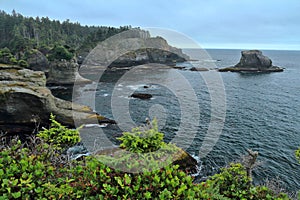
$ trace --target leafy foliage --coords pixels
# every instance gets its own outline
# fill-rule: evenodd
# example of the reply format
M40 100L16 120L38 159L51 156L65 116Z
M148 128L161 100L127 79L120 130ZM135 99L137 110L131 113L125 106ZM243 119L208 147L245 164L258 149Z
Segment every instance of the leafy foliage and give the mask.
M9 49L6 47L2 49L0 49L0 63L7 64L17 64L18 62L11 52L10 49Z
M158 128L156 119L154 119L151 124L151 128L147 127L139 127L133 128L131 132L124 132L122 137L118 138L118 139L123 142L119 145L127 150L136 153L142 153L153 152L157 150L164 144L163 139L163 134L158 131Z
M5 199L31 199L40 195L46 192L50 189L44 186L46 183L56 179L55 171L55 167L53 165L59 157L48 144L35 140L36 143L32 143L26 147L19 141L21 140L13 139L9 147L2 148L0 152L0 193L4 196L0 197L0 198ZM52 162L51 164L50 159Z
M74 129L69 129L62 125L58 122L55 120L55 116L51 113L50 118L51 124L49 129L45 129L41 131L36 135L41 138L46 142L51 143L55 148L60 149L61 149L72 146L79 142L80 140L79 130L78 129L72 130Z
M70 60L72 59L74 55L70 52L63 46L59 45L55 45L55 47L51 50L49 56L48 54L48 59L51 61L55 59L59 60L61 59Z
M28 62L24 60L19 60L18 63L18 65L25 68L29 66Z
M219 194L226 198L233 199L252 199L256 200L273 199L289 199L287 195L282 193L276 194L272 191L266 187L262 186L253 186L251 183L251 177L248 177L245 168L239 163L233 163L227 168L223 168L220 173L213 176L207 181L200 184L202 188L205 188L209 190L214 187L215 191L214 192Z
M62 151L57 151L57 147L69 146L78 141L77 136L73 130L69 130L56 122L52 114L51 119L52 124L50 129L40 134L40 137L32 137L30 141L22 144L19 140L13 139L8 146L4 144L0 145L0 192L2 195L0 199L110 199L114 200L121 199L209 199L251 199L258 200L289 199L285 194L275 194L266 187L253 186L244 168L241 164L232 164L230 167L222 169L221 173L214 175L208 180L199 184L194 184L192 177L180 170L178 165L169 165L157 170L134 174L117 170L104 164L96 156L90 156L78 161L67 161L64 155L58 155ZM76 139L59 139L58 136L64 138L64 133ZM52 137L46 135L48 132ZM46 142L40 138L45 138Z

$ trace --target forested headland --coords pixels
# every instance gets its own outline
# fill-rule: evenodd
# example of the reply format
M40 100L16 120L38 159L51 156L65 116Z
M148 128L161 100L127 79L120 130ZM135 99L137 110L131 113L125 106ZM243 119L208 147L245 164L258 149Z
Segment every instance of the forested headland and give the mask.
M75 55L85 55L100 42L111 36L130 29L131 26L112 27L102 26L92 26L82 25L78 22L72 22L68 19L62 21L49 19L48 17L26 17L13 10L11 14L1 11L0 12L0 62L8 64L20 64L26 66L26 60L28 55L32 49L38 50L46 56L49 60L56 59L63 59L70 60Z

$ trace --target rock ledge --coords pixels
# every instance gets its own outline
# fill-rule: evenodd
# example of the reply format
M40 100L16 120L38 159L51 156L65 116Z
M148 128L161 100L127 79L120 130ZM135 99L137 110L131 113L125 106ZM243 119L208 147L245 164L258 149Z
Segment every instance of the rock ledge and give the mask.
M77 126L81 124L91 123L97 121L100 123L108 123L108 119L93 112L90 107L76 104L54 97L51 92L46 86L46 78L44 73L40 71L34 71L27 69L23 69L17 66L13 66L0 64L0 130L4 133L32 133L35 128L48 125L50 113L56 114L56 119L64 125L71 127L75 127L74 118Z

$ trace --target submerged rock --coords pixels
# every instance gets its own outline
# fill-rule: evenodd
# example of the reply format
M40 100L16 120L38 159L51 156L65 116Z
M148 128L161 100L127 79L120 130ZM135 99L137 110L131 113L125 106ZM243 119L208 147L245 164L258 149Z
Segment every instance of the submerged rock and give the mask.
M249 50L247 51L242 51L241 54L242 55L240 60L239 63L232 67L224 68L218 70L221 72L229 72L227 71L234 72L282 72L284 68L277 67L272 65L272 60L266 56L263 55L261 51L257 50Z
M23 69L17 66L12 66L0 64L0 131L10 133L29 133L39 126L48 126L50 113L54 114L59 122L70 127L75 127L74 118L78 126L79 124L91 123L95 121L102 123L102 121L109 122L109 120L93 112L89 107L76 104L54 97L51 92L46 86L46 78L44 73L40 71L34 71L27 69Z

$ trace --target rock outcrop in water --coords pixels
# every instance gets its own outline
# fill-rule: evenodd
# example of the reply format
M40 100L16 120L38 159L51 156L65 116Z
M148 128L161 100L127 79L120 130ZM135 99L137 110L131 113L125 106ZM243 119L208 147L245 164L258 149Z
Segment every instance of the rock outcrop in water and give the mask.
M36 71L43 71L46 75L47 73L47 84L50 85L73 85L76 78L76 83L90 83L91 81L82 77L81 76L78 72L79 65L78 65L76 60L72 59L69 61L63 59L59 60L48 61L47 57L42 53L35 49L33 49L25 53L26 57L26 61L27 61L29 65L28 68L29 69Z
M146 49L139 49L139 50L128 53L120 57L116 60L109 66L110 68L115 67L119 68L133 66L145 64L150 63L154 63L165 64L171 66L175 66L177 61L178 62L183 62L187 60L185 58L181 57L177 54L165 50L149 48L144 48Z
M237 63L234 67L222 68L224 69L219 69L220 72L229 72L227 71L234 72L282 72L284 68L277 67L272 65L272 60L266 56L263 55L261 51L257 50L249 50L247 51L243 51L241 52L242 56L238 64Z
M151 94L143 93L133 93L130 97L134 98L138 98L144 100L153 98L152 97L152 95Z
M209 69L208 68L200 67L193 67L189 70L192 71L209 71Z
M23 69L17 66L12 66L0 64L0 131L6 133L31 133L38 124L41 126L46 126L49 122L50 113L56 115L57 120L63 124L71 127L75 127L74 120L75 118L77 123L93 123L96 121L104 123L115 123L93 112L89 107L75 104L54 97L51 92L46 86L46 78L44 73L40 71L34 71L27 69Z
M172 66L176 64L176 62L181 62L185 61L189 59L189 57L183 53L181 49L178 49L169 45L165 39L161 37L150 37L149 32L137 29L131 29L133 30L126 31L114 36L113 36L102 42L95 48L94 48L86 58L81 67L81 70L88 70L90 66L95 66L113 68L123 68L149 63L155 63L171 65Z

